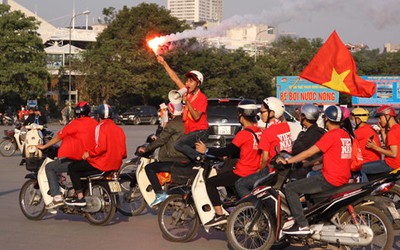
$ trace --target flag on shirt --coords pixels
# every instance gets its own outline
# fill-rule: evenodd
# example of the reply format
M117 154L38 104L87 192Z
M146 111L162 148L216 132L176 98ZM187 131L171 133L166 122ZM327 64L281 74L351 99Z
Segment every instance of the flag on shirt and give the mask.
M363 97L372 97L376 90L376 84L373 82L364 80L356 74L356 65L350 52L340 39L335 30L333 32L308 65L300 75L300 77L312 82L352 96Z

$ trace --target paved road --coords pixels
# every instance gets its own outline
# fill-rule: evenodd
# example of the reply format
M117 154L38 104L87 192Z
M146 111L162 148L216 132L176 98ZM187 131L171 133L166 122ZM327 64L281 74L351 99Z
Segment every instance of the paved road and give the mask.
M193 241L188 243L175 243L164 240L158 227L156 214L151 211L136 217L125 217L117 213L111 224L103 227L90 226L83 217L79 216L59 214L55 216L48 216L40 221L31 221L25 218L20 210L18 202L18 196L20 188L25 181L24 177L27 172L24 167L18 166L21 158L21 154L17 154L12 157L0 157L0 249L30 249L34 250L43 249L94 249L98 250L107 249L142 249L151 250L156 249L167 250L206 249L210 250L217 249L229 249L224 232L214 231L209 235L200 229L199 233ZM128 157L132 157L137 145L141 144L146 139L147 135L155 131L156 126L122 126L127 136ZM48 129L57 131L61 126L53 125ZM292 250L308 249L291 247ZM396 244L400 250L400 238ZM0 127L1 131L7 127Z

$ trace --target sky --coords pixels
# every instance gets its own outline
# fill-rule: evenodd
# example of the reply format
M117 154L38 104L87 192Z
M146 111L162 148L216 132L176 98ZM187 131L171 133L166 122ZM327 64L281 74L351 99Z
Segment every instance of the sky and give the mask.
M280 32L294 33L301 37L327 39L335 29L343 42L356 44L363 43L367 45L372 49L379 48L381 52L385 43L400 44L400 0L224 0L223 13L224 18L221 27L209 34L199 33L189 33L194 36L208 36L219 35L220 32L232 27L238 27L246 23L261 24L266 24L277 27ZM113 7L118 11L123 6L134 7L142 2L153 3L166 7L167 0L142 1L137 0L31 0L14 0L34 12L57 27L68 27L72 13L73 8L75 4L75 13L80 13L86 10L90 10L89 25L96 21L98 17L102 16L102 8ZM76 17L76 26L85 24L85 17Z

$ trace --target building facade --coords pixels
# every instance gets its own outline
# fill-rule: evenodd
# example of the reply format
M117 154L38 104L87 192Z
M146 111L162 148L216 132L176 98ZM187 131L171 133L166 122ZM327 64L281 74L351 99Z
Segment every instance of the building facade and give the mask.
M51 76L46 86L46 97L53 99L58 105L63 105L65 101L70 101L74 104L78 99L78 91L76 87L76 79L82 74L78 71L71 70L73 69L72 59L76 57L91 43L96 42L96 37L107 27L101 24L88 26L86 20L86 26L75 27L76 19L86 17L87 21L89 10L87 13L72 13L70 20L70 27L62 28L57 28L42 18L13 0L2 0L2 3L10 5L12 11L19 10L27 16L34 16L40 23L38 32L45 46L47 69Z
M191 23L206 22L221 22L223 14L222 12L223 6L223 0L168 0L167 9L171 11L171 15L176 16L179 20L183 20Z

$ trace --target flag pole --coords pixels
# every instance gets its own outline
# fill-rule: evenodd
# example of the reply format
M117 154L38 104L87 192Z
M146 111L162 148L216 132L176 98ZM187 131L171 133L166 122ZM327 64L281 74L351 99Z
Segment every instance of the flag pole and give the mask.
M286 99L286 97L292 90L297 84L301 78L299 77L298 77L293 85L292 85L287 89L285 91L284 96L285 100L282 101L285 101Z

